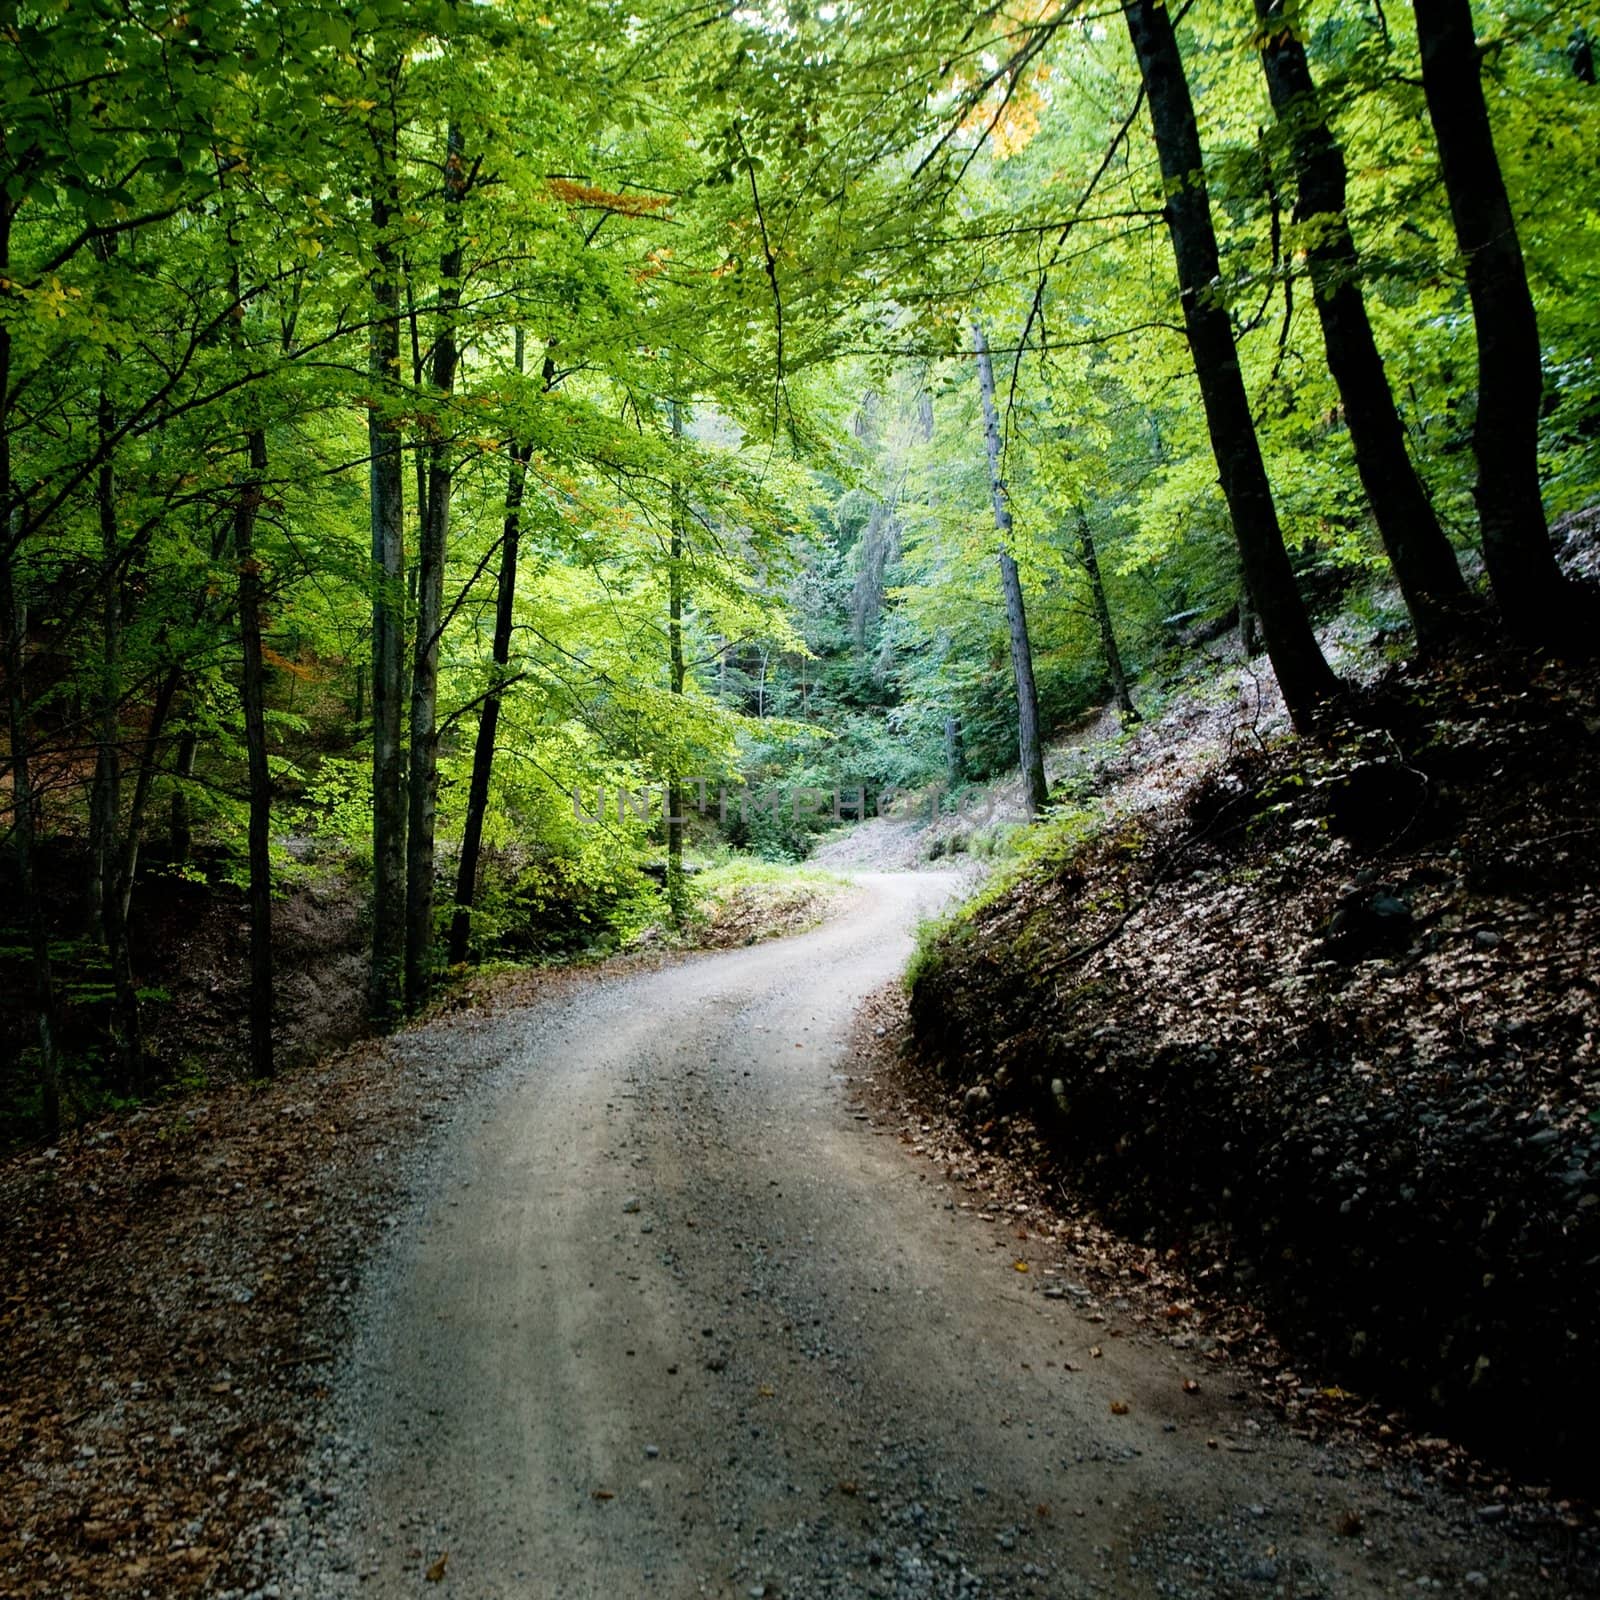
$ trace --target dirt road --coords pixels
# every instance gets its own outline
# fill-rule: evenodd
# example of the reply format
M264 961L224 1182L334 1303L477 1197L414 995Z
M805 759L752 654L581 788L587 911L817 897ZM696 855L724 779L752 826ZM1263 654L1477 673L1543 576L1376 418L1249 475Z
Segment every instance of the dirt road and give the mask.
M364 1289L363 1335L334 1397L338 1422L268 1594L623 1600L646 1596L922 1596L1550 1594L1519 1551L1469 1504L1393 1482L1257 1420L1248 1394L1184 1393L1187 1354L1159 1341L1112 1337L1075 1308L1070 1281L1045 1296L1040 1274L1016 1271L1009 1223L957 1208L958 1192L851 1108L841 1073L846 1036L861 998L904 966L915 921L948 894L951 880L929 875L867 877L846 911L808 935L597 983L474 1031L461 1044L504 1063L476 1109L431 1156L430 1196Z

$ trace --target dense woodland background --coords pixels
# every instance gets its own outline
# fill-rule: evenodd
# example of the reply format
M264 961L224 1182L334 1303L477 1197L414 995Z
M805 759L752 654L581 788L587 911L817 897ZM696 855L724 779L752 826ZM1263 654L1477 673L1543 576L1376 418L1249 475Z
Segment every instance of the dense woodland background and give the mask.
M471 960L573 954L692 920L698 879L734 851L795 860L830 817L795 818L796 790L960 788L1017 768L1031 805L1046 803L1040 742L1111 698L1130 721L1158 699L1175 654L1233 627L1267 653L1297 727L1313 730L1340 695L1312 624L1343 608L1403 649L1574 651L1590 640L1584 596L1557 568L1560 521L1600 495L1600 168L1592 11L1582 5L1206 0L1180 8L849 3L768 7L272 3L101 1L6 7L0 78L0 624L7 719L3 1139L27 1138L200 1071L161 1043L175 991L153 968L206 969L219 939L249 946L249 1075L297 1045L274 1021L274 907L333 906L367 949L360 1016L386 1027ZM697 808L698 776L728 786L728 817ZM300 940L298 980L332 972L314 940Z

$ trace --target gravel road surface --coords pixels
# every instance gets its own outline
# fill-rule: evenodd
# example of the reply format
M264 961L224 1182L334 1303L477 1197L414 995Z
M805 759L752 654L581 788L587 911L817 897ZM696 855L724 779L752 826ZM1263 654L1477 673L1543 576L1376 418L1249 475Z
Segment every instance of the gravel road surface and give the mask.
M357 1341L336 1382L333 1427L278 1528L259 1595L632 1600L636 1597L1329 1596L1442 1592L1532 1596L1562 1592L1470 1504L1356 1465L1347 1451L1278 1433L1220 1378L1186 1394L1183 1379L1205 1363L1159 1338L1115 1337L1077 1308L1073 1283L1017 1271L1008 1221L958 1207L959 1192L851 1103L842 1069L860 1001L904 968L916 923L951 894L955 879L926 874L864 876L844 912L809 934L588 984L459 1034L434 1023L432 1044L481 1052L487 1077L467 1109L417 1162L418 1200L365 1280Z

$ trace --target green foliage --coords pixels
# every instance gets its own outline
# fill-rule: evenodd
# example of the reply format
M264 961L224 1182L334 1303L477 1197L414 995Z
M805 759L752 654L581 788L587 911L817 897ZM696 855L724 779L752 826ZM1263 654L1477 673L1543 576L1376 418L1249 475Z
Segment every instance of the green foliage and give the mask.
M621 29L605 7L209 1L182 12L134 1L18 12L0 66L0 542L27 619L25 728L48 839L88 852L95 757L120 761L113 833L142 836L141 870L242 882L247 801L234 536L252 431L267 450L253 551L265 592L266 698L280 878L291 874L290 834L370 868L373 601L369 545L368 416L393 420L405 446L406 548L415 560L429 451L442 442L452 485L439 688L440 866L454 865L485 697L502 696L472 943L479 955L568 953L622 941L659 915L660 810L585 823L571 798L702 776L731 797L721 840L771 860L798 860L834 821L831 801L995 777L1016 761L1016 712L969 332L981 318L995 353L1004 434L1003 471L1047 731L1098 711L1109 686L1089 550L1124 660L1149 707L1178 646L1175 617L1220 619L1239 599L1235 552L1185 340L1135 66L1116 21L1049 7L1023 15L899 1L704 17L644 6ZM1321 342L1284 138L1269 111L1247 7L1186 10L1180 36L1200 112L1228 306L1284 525L1307 588L1326 610L1385 577ZM1296 11L1352 175L1349 206L1369 307L1419 467L1451 533L1470 555L1474 333L1420 90L1410 14L1314 1ZM1553 514L1600 496L1600 385L1592 335L1600 292L1600 96L1574 70L1566 12L1502 0L1478 5L1488 96L1541 318L1547 387L1540 442ZM386 253L401 264L401 370L373 376L367 347L375 268ZM495 585L511 482L523 488L510 662L493 661ZM1062 816L1022 844L990 829L967 838L974 852L1066 850L1077 823ZM432 387L428 357L449 312L464 358L451 393ZM107 971L70 959L62 974L67 1004L104 1001ZM669 595L682 599L683 693L669 681ZM462 142L460 204L442 200L450 128ZM8 982L26 956L9 930ZM1381 593L1365 619L1390 627Z

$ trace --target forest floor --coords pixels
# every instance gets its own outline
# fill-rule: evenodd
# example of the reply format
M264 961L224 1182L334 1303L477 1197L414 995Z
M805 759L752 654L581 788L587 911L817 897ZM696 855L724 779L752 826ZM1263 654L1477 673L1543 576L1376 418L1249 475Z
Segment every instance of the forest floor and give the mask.
M869 876L822 926L789 939L664 961L642 953L598 971L548 974L485 987L476 1004L272 1083L119 1119L83 1141L10 1164L4 1175L3 1293L6 1383L0 1414L0 1593L8 1597L251 1595L263 1600L422 1595L597 1600L648 1595L902 1600L964 1596L1352 1596L1442 1591L1526 1597L1596 1592L1564 1524L1505 1519L1496 1503L1443 1488L1406 1452L1288 1424L1233 1338L1191 1333L1185 1284L1144 1253L998 1180L933 1119L876 1098L896 1018L869 1005L909 957L915 923L956 889L950 874Z
M1189 778L1154 804L1135 749L1110 753L1077 796L1088 816L923 951L911 1006L915 1047L909 1080L931 1108L961 1117L975 1151L1017 1154L1082 1195L1210 1291L1259 1301L1299 1362L1363 1396L1330 1409L1317 1389L1286 1381L1275 1403L1295 1426L1323 1427L1343 1408L1372 1439L1406 1430L1399 1408L1490 1453L1498 1472L1437 1444L1434 1469L1491 1495L1507 1516L1547 1517L1562 1491L1593 1490L1600 1412L1591 1381L1592 1328L1600 1299L1600 839L1600 679L1592 667L1485 657L1393 670L1362 687L1316 741L1242 740L1230 751L1177 752ZM1591 1516L1569 1503L1554 1512L1595 1545Z

